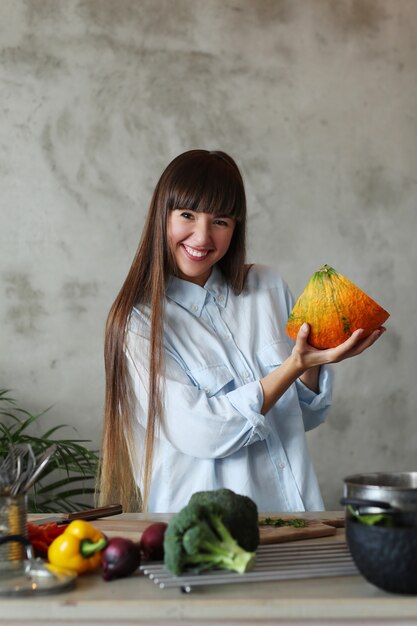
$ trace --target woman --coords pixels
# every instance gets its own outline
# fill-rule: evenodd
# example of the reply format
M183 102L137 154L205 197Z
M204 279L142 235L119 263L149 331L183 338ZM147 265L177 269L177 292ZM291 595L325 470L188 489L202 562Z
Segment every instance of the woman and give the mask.
M105 345L106 391L100 484L100 503L121 502L125 510L176 511L186 504L194 491L227 487L252 498L262 511L287 511L322 510L323 504L304 433L325 420L331 401L331 372L327 365L361 353L375 342L383 328L362 340L360 329L338 348L318 351L308 344L309 325L302 326L294 345L285 334L285 324L294 303L287 286L277 271L260 265L245 265L246 198L242 179L236 163L226 153L191 150L179 156L168 165L156 186L139 247L125 282L108 315Z

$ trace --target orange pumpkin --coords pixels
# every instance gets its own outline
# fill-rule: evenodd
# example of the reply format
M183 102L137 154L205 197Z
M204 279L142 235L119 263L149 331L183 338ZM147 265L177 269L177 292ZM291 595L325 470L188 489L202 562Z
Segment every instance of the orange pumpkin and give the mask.
M310 326L309 343L316 348L323 349L334 347L339 345L347 339L356 329L363 328L365 332L363 337L368 336L388 319L389 313L385 310L354 284L331 267L325 265L313 275L295 305L289 317L286 328L287 333L294 341L302 324L306 321Z

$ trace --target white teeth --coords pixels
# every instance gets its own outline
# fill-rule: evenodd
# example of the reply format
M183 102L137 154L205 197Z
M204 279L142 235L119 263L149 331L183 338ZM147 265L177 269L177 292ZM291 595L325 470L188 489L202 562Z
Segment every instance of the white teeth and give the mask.
M205 257L208 253L207 251L202 252L200 251L195 250L189 247L184 244L184 247L188 253L192 256L199 258Z

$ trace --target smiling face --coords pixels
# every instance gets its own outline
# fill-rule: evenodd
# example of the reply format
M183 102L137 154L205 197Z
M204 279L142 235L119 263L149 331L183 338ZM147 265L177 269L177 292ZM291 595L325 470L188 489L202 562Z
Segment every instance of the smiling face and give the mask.
M188 210L174 209L169 212L167 228L168 240L176 262L178 277L203 286L210 275L212 267L227 253L235 228L236 220L229 217L222 216Z

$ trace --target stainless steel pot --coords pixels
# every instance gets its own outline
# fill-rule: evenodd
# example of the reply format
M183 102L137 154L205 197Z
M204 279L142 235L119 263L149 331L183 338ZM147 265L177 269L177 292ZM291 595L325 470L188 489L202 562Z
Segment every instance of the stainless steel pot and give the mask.
M381 473L357 474L344 478L344 496L340 501L346 508L346 538L353 558L359 570L368 581L386 591L396 593L417 594L417 472ZM361 522L360 515L383 513L383 519L389 516L389 524L373 525Z
M413 512L417 513L417 472L380 472L374 473L355 474L344 478L344 498L372 501L385 503L394 509L398 509L404 512ZM375 512L375 510L368 510L368 512Z

